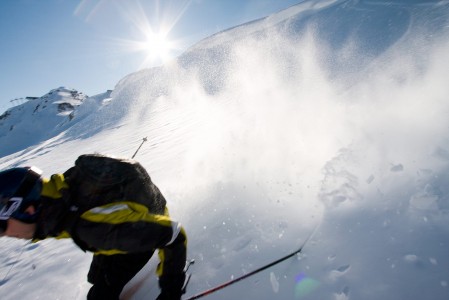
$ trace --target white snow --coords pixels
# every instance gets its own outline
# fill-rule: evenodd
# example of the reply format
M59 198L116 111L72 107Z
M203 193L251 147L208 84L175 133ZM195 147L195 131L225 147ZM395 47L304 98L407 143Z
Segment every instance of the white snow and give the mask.
M72 120L53 111L34 117L32 100L11 110L10 115L0 120L0 169L21 165L35 165L44 170L46 176L68 169L80 154L98 152L127 157L134 153L144 137L149 137L136 157L147 169L168 200L171 215L184 225L189 236L189 256L197 261L190 269L193 274L186 297L256 269L297 249L316 227L315 233L299 255L203 299L314 299L345 300L449 299L449 129L448 125L449 109L449 3L445 1L407 1L394 2L380 1L306 1L278 14L217 34L193 47L174 62L162 67L136 72L122 79L112 92L84 99L74 110ZM84 299L89 288L85 280L91 256L82 252L69 241L48 240L35 244L2 237L0 241L0 291L2 299ZM133 299L145 299L145 284Z

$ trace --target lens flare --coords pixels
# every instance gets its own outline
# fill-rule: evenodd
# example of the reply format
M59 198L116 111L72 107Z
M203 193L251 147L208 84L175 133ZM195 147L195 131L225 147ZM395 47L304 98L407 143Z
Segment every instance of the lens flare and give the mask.
M312 278L307 277L304 273L301 273L296 276L295 294L295 298L297 299L301 299L313 292L313 291L319 287L320 283L316 280Z

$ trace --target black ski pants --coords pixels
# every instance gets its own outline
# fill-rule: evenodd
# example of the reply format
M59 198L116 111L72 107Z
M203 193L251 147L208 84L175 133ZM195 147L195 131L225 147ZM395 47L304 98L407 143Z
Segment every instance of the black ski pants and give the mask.
M87 295L87 300L118 300L123 287L137 274L151 258L154 252L149 251L144 253L130 254L104 255L94 255L88 275L88 281L93 284Z

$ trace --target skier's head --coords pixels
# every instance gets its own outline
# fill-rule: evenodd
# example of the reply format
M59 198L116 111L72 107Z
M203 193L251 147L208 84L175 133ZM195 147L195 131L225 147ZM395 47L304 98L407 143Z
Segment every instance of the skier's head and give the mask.
M36 223L37 213L29 213L29 207L34 206L33 211L36 212L40 197L40 193L42 188L41 171L34 167L21 167L19 168L14 168L3 171L0 172L0 232L6 230L7 222L8 219L13 218L24 223Z

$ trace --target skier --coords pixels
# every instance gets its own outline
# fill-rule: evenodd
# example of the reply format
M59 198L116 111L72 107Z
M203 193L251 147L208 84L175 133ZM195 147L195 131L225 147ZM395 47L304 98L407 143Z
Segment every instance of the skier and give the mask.
M94 252L94 256L88 275L88 281L93 284L87 295L88 300L109 300L118 299L124 286L150 259L155 249L159 249L160 263L157 270L161 292L156 300L180 300L185 277L183 270L186 260L186 234L181 225L169 218L165 205L166 201L141 165L134 161L119 159L98 155L87 155L78 157L76 165L63 174L54 174L49 179L41 177L41 171L33 167L17 167L0 172L0 230L2 235L36 241L51 237L60 238L71 238L82 250ZM122 178L125 173L121 166L136 168L145 181L137 177L127 181ZM83 161L92 164L95 175L90 177L87 171L80 172ZM143 201L138 194L132 199L134 191L142 191L147 197ZM121 171L115 174L114 168ZM102 177L96 182L96 177Z

